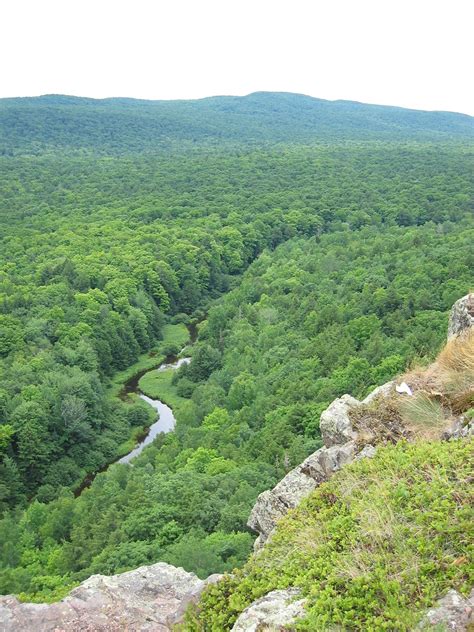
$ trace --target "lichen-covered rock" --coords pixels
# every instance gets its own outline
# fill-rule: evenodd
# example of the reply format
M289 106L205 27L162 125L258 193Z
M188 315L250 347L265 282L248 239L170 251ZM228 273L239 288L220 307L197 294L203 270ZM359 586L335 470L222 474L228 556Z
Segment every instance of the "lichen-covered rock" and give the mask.
M91 577L76 588L61 602L50 604L21 603L13 596L0 597L0 632L48 632L52 631L97 632L121 632L125 630L145 632L164 632L170 630L188 603L197 599L206 584L195 575L165 563L159 563L154 565L141 567L136 570L109 577L97 575Z
M212 574L199 584L196 585L186 596L186 598L181 601L181 603L176 611L167 617L167 624L171 630L174 630L174 626L182 622L185 616L187 610L190 604L195 604L198 602L204 587L210 585L217 583L223 576L222 574Z
M251 511L247 524L250 528L257 532L260 536L258 546L261 547L278 520L283 517L289 508L273 493L273 490L266 490L259 495Z
M273 488L272 493L282 502L286 509L295 507L308 495L313 491L316 485L315 481L308 472L304 471L301 464L292 470Z
M232 628L232 632L257 632L262 630L283 631L287 630L297 619L302 617L305 613L304 607L305 599L297 599L301 592L296 589L287 589L285 590L275 590L256 601L243 611Z
M450 315L448 327L448 340L458 335L464 331L474 326L474 294L470 293L465 296L454 303Z
M292 470L271 490L267 490L260 494L251 512L247 525L260 535L254 546L255 550L259 550L263 545L278 522L287 512L291 508L295 507L319 485L330 478L334 472L353 460L355 455L355 445L352 441L340 446L333 446L329 448L322 448L311 455L301 464Z
M354 460L358 461L364 458L372 458L375 456L377 449L375 446L368 444L358 453Z
M320 423L320 429L322 438L325 446L330 447L336 445L341 445L356 438L357 434L354 430L349 415L350 409L361 404L358 400L346 394L332 402L328 408L321 414Z
M454 590L450 590L436 605L436 606L428 611L417 628L417 630L436 630L460 632L465 632L470 629L474 622L474 589L467 599Z
M449 428L444 431L441 438L444 440L456 440L466 438L474 435L474 420L472 419L469 420L466 416L462 415L453 422Z
M322 448L308 457L298 468L315 482L314 487L328 480L334 473L353 460L356 452L355 443L351 441L340 446L338 445L327 448Z
M394 381L390 381L376 388L363 400L362 399L362 404L366 405L370 404L379 398L388 397L392 393L394 389L395 383Z

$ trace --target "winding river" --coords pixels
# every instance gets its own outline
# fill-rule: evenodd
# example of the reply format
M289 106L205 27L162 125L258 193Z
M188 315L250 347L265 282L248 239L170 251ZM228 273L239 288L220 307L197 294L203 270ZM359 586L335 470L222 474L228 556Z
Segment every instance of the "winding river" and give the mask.
M131 460L142 452L142 450L154 440L158 434L172 431L175 426L175 418L171 408L161 401L153 399L138 391L138 381L134 380L137 384L134 392L138 393L139 397L153 407L157 412L157 421L150 426L146 434L133 450L118 460L117 463L130 463ZM171 370L176 370L181 366L190 362L190 358L182 358L170 363L165 362L156 369L158 371ZM133 392L128 389L127 392Z
M83 490L90 486L97 475L107 470L109 466L115 463L130 464L130 461L141 453L146 446L152 443L155 438L161 433L167 433L174 430L176 421L171 408L163 402L157 399L153 399L140 392L138 385L141 378L144 374L154 370L158 371L175 370L184 364L188 364L192 361L190 357L179 358L175 356L168 356L164 362L154 369L146 369L136 374L125 383L121 391L119 396L124 399L131 393L136 393L143 400L155 409L157 414L156 421L148 428L144 432L141 436L136 446L128 453L119 459L107 464L99 470L88 474L83 480L79 487L75 489L74 496L77 497L81 494ZM193 344L197 336L197 326L194 324L188 326L190 334L190 343Z

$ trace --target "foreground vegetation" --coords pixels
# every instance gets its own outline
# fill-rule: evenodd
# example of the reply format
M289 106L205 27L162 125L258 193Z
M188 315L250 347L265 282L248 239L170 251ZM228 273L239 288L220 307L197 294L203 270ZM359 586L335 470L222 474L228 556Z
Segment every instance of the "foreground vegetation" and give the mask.
M474 529L470 470L474 454L474 445L471 437L443 442L439 440L455 423L458 429L474 421L474 333L472 329L448 342L430 366L413 370L397 379L407 380L413 390L410 397L393 392L351 409L350 415L360 449L369 443L377 448L375 459L364 459L344 468L280 522L266 545L243 568L207 589L199 604L190 608L183 628L189 631L230 630L237 616L251 603L275 589L298 588L306 600L306 614L294 627L298 630L328 630L336 627L349 630L413 630L421 615L452 588L469 595L473 580L472 540Z
M238 614L256 599L276 588L298 587L307 601L307 616L296 625L297 630L311 631L338 628L371 632L382 630L412 631L423 612L449 590L454 588L465 594L470 592L474 578L470 548L474 534L470 486L469 482L473 452L472 442L403 444L379 449L374 459L363 460L346 468L320 487L298 508L281 521L270 543L242 569L207 590L201 600L198 611L190 615L186 630L229 631Z

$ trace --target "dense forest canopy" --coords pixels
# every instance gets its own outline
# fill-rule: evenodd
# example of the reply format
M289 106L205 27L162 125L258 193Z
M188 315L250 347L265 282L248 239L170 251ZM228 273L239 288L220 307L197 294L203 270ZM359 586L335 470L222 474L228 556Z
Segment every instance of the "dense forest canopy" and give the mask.
M0 101L0 507L0 591L50 596L95 572L115 572L163 559L204 575L242 563L253 541L244 523L255 497L319 445L318 414L333 398L345 392L363 396L369 388L391 378L413 360L434 354L443 340L449 306L472 285L472 119L463 115L419 112L344 102L327 102L298 95L259 93L242 98L220 97L193 102L147 102L119 99L99 101L58 96ZM150 423L150 409L135 398L122 402L111 385L118 374L159 344L165 322L203 319L191 364L178 372L171 387L184 402L177 411L177 432L161 437L136 460L134 467L115 465L97 477L91 488L74 500L72 491L86 475L114 460L135 430Z

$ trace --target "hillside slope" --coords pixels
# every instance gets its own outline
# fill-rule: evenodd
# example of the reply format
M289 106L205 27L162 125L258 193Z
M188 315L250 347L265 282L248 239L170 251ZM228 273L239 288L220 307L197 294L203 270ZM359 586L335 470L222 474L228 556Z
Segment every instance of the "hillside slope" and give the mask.
M87 149L120 153L190 148L201 145L212 146L291 142L302 143L367 140L392 141L408 140L429 141L452 140L464 141L474 137L473 118L467 115L447 112L429 112L386 106L370 105L347 101L329 101L291 93L258 92L242 97L225 96L185 101L147 101L128 99L106 99L100 100L59 95L0 100L0 154L34 153L48 149Z
M380 449L373 459L364 459L343 470L330 481L318 488L309 499L280 522L271 542L241 570L219 582L204 594L197 616L185 625L186 630L213 631L258 629L247 626L251 604L276 590L292 590L293 599L304 599L304 608L297 613L298 623L270 629L321 632L332 630L375 632L382 630L408 631L414 629L426 610L453 588L467 597L473 584L469 559L469 543L472 539L472 512L469 508L473 450L472 441L460 440L452 443L444 442L401 444ZM285 605L279 602L279 617L283 620ZM240 614L240 625L233 626ZM262 616L262 623L270 622Z

